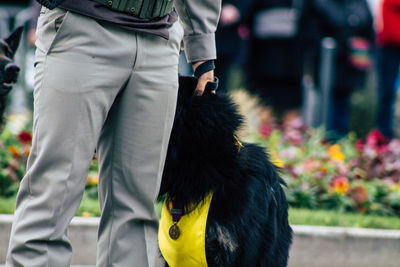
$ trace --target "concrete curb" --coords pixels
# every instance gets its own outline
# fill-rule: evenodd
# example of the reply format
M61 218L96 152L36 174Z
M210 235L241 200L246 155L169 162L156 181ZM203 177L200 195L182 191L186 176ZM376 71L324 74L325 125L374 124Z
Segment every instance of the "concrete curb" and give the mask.
M333 227L307 226L298 225L293 227L295 234L294 240L290 255L289 267L295 267L299 266L310 267L324 266L369 267L400 267L400 231L394 230L370 229Z
M396 230L373 229L357 228L333 227L318 226L298 225L292 226L294 232L298 235L305 235L325 237L336 237L341 236L365 238L379 238L400 240L400 231Z
M349 267L374 267L378 266L387 267L400 267L400 231L391 230L351 228L295 225L293 228L295 234L290 256L289 267L317 267L321 266L328 267L332 266ZM73 253L72 264L77 265L94 265L96 256L96 247L97 227L99 222L99 218L91 218L75 217L72 221L69 228L69 236L74 249ZM0 263L4 263L13 217L12 215L0 215Z
M68 231L69 237L73 248L72 265L95 265L96 254L97 229L99 222L99 218L74 217L69 227ZM4 263L6 255L13 217L12 215L4 215L0 214L0 263Z

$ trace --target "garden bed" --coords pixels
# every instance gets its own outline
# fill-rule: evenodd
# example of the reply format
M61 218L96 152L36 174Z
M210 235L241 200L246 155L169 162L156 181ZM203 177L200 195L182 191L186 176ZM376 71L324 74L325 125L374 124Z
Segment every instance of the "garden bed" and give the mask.
M356 138L353 133L335 142L329 142L326 137L330 135L321 129L309 129L296 119L288 123L263 125L256 131L248 133L243 139L259 144L267 149L273 162L279 167L282 176L287 184L285 191L291 208L291 223L300 224L348 226L382 228L398 228L398 222L395 217L400 215L400 140L386 140L378 131L372 131L364 140ZM18 134L14 134L6 128L0 136L0 212L11 213L19 183L25 172L26 161L30 152L32 136L29 131L23 130ZM98 216L100 213L97 202L98 167L95 156L87 180L84 199L77 215L90 216Z

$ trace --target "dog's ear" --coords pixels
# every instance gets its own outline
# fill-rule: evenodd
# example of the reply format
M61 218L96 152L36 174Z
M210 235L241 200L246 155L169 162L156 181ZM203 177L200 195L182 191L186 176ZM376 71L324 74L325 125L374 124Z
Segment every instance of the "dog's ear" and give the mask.
M5 39L5 41L9 46L12 53L12 56L14 56L20 42L22 34L24 28L25 27L21 26L17 28L16 28L13 33L9 34L11 35Z

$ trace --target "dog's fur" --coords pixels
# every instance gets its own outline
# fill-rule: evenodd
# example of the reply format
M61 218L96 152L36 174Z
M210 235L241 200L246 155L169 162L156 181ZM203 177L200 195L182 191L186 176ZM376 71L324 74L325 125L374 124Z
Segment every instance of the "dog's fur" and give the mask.
M6 97L12 89L12 85L17 81L19 71L19 67L13 63L13 59L19 44L21 37L23 27L19 27L12 33L6 38L0 41L0 127L3 120L3 115L5 110L6 102Z
M191 77L180 77L180 84L176 114L168 150L159 197L182 204L187 211L190 205L199 204L212 191L213 197L208 216L206 230L206 255L208 266L287 266L289 248L292 240L292 231L288 223L288 205L281 185L285 182L279 177L276 167L268 160L268 156L261 147L251 144L246 144L239 150L234 137L242 122L242 118L230 98L224 95L213 94L207 89L203 96L193 96L197 81Z

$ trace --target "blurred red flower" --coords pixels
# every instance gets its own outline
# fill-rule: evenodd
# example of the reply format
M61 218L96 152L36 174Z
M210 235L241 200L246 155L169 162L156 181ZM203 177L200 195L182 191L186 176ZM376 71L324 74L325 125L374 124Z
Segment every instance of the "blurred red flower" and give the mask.
M19 142L20 141L22 143L31 143L32 141L32 136L30 132L24 131L22 132L18 135Z

